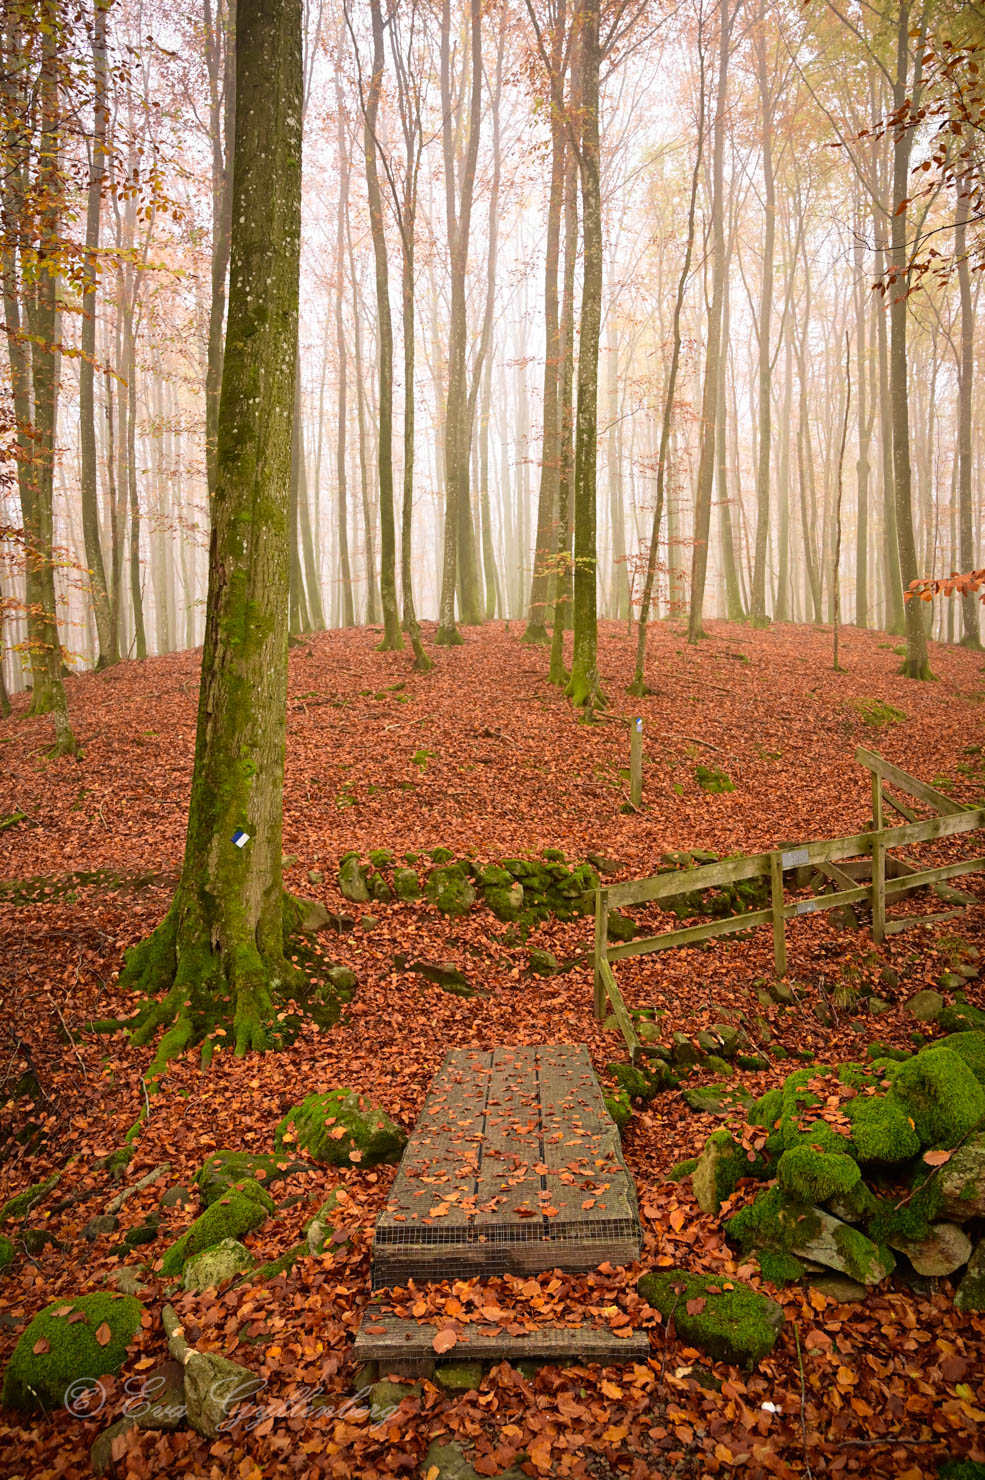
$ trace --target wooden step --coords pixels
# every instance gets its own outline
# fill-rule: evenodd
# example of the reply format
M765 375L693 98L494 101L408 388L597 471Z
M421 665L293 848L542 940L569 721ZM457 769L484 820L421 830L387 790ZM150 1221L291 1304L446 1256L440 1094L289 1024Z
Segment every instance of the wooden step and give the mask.
M624 1364L633 1362L646 1363L651 1352L647 1332L637 1330L622 1338L606 1328L550 1326L516 1335L465 1324L454 1347L443 1356L448 1360L488 1362L530 1360L560 1365L578 1363ZM376 1315L370 1306L355 1340L354 1357L356 1364L378 1361L380 1375L431 1376L438 1357L432 1344L438 1327L388 1315Z
M585 1272L605 1262L624 1266L640 1256L641 1234L635 1188L623 1158L619 1134L606 1109L587 1051L583 1046L551 1045L450 1051L431 1086L417 1125L408 1142L385 1210L377 1220L372 1249L372 1288L514 1273L531 1274L554 1268Z

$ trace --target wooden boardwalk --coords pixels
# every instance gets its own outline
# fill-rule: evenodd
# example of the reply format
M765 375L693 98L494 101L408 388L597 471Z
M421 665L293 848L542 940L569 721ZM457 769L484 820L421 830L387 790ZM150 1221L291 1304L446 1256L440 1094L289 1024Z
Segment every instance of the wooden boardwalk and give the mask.
M635 1189L623 1158L618 1130L608 1115L587 1051L582 1047L550 1046L450 1051L432 1084L419 1120L405 1150L387 1205L377 1221L372 1248L373 1290L512 1273L530 1275L547 1270L589 1271L604 1263L625 1265L640 1257L641 1233ZM519 1331L482 1323L459 1323L454 1360L644 1363L649 1355L648 1333L590 1325L553 1325ZM378 1296L368 1305L353 1351L356 1363L377 1362L381 1372L428 1376L434 1368L436 1325L385 1310L386 1298Z
M549 1046L450 1051L434 1081L404 1154L387 1206L376 1224L372 1254L372 1288L515 1272L528 1274L554 1268L576 1271L593 1269L605 1261L625 1265L640 1256L641 1234L635 1189L623 1159L619 1133L605 1109L599 1085L584 1047Z

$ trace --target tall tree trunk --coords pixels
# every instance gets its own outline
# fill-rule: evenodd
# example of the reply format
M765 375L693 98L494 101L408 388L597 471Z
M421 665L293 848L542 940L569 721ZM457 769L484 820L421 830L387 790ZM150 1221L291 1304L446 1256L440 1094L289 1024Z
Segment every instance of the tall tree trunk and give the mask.
M857 495L855 626L865 628L868 624L869 593L868 588L869 497L868 488L871 467L869 459L872 421L867 402L866 367L866 318L868 310L868 296L863 273L863 241L859 233L855 250L855 278L854 289L855 303L858 416L858 453L856 467Z
M713 130L712 196L713 277L712 301L707 330L707 342L701 418L700 448L695 505L688 640L693 644L705 635L702 618L707 569L712 489L715 466L715 442L725 273L724 204L723 200L724 142L730 26L728 0L721 0L719 19L720 28L718 82Z
M287 667L288 508L297 335L300 220L301 0L240 0L236 43L237 93L253 105L238 111L235 132L234 198L228 319L220 405L206 623L189 819L181 879L170 911L153 935L129 954L122 982L167 995L147 1002L136 1018L135 1040L145 1043L161 1024L173 1023L158 1047L149 1077L156 1081L169 1059L231 1021L237 1054L267 1046L277 1032L272 993L295 985L298 976L284 956L284 932L288 922L281 870ZM233 840L241 831L249 835L242 848Z
M730 296L728 278L728 261L726 264L722 311L722 348L719 358L719 384L717 393L716 440L716 476L718 496L720 539L722 550L722 572L724 581L726 614L729 621L745 621L745 614L739 568L736 557L728 479L727 436L727 422L737 423L737 417L727 417L727 378L730 311ZM731 258L731 241L726 257ZM740 497L738 485L735 492ZM741 514L741 501L738 505Z
M364 114L364 150L371 234L373 243L378 333L379 402L378 415L378 473L381 545L381 595L384 629L380 650L401 650L403 646L397 598L392 439L393 399L393 335L389 291L389 271L377 161L376 129L384 68L383 18L380 0L369 0L373 40L373 61Z
M93 70L93 134L91 138L83 280L79 376L80 451L80 494L83 536L98 643L97 671L118 661L119 656L106 581L99 527L97 462L94 392L96 344L96 316L102 182L104 178L108 114L107 97L106 17L111 0L94 0L92 44Z
M967 247L967 227L970 203L967 189L962 182L958 186L955 219L955 253L958 274L960 309L957 454L959 525L959 567L965 573L975 566L973 533L972 480L972 414L974 318ZM979 602L975 593L968 592L962 596L962 646L978 649L981 645L979 630Z
M337 133L340 175L336 252L335 319L338 372L339 376L336 451L338 515L339 574L342 590L342 626L349 627L355 625L355 620L348 536L348 493L346 459L347 421L347 352L343 312L343 292L346 234L349 199L349 171L347 142L344 137L343 120L344 114L339 73L335 75Z
M579 167L583 217L583 270L580 320L574 467L574 504L573 651L571 675L565 692L576 706L585 708L587 718L606 702L601 690L597 666L597 502L596 498L598 365L603 271L603 247L599 158L599 14L600 0L580 0L578 11L581 86Z
M135 656L139 661L147 657L147 648L143 608L140 556L140 517L136 452L137 384L136 335L134 325L134 304L136 297L136 269L131 267L133 275L133 291L127 288L123 314L125 373L127 388L126 449L126 470L130 520L129 537L129 581L135 633Z
M883 576L885 588L885 628L891 635L902 635L904 628L903 602L897 520L894 493L893 428L892 403L890 392L890 369L886 313L881 311L877 316L877 341L879 361L881 467L883 488ZM877 242L875 267L876 279L882 279L884 255L882 247Z
M562 274L562 297L559 327L559 422L557 548L554 605L549 681L558 686L566 684L569 676L564 663L564 632L572 627L571 499L574 363L574 300L576 263L578 247L578 164L573 146L567 153L564 196L564 256ZM577 64L573 59L570 116L576 118L580 89Z
M456 202L455 131L456 118L452 102L450 67L451 27L450 0L442 0L440 64L447 226L450 261L450 318L445 450L446 496L439 626L435 641L440 645L455 645L463 641L455 623L455 592L459 590L462 622L470 626L482 621L469 490L469 443L467 417L467 312L466 289L471 215L478 151L481 110L481 0L469 0L470 20L471 90L467 141L460 188Z
M775 183L773 159L773 101L767 64L765 28L766 17L764 0L760 0L753 36L757 79L761 109L761 143L764 184L764 238L762 279L758 327L759 433L757 480L757 518L750 616L754 626L763 626L766 622L766 564L770 511L771 406L771 328L775 243Z
M893 200L889 262L894 278L890 291L890 392L892 416L894 501L899 548L900 571L904 590L918 577L912 506L907 361L908 274L906 270L908 212L904 203L908 194L912 132L907 129L897 130L893 142ZM915 680L931 678L921 602L913 600L906 603L905 617L907 652L900 673ZM910 93L909 62L909 3L901 4L897 21L896 68L893 91L894 112L900 111ZM920 90L920 59L912 85L913 102L917 101Z
M211 0L203 0L206 63L209 83L209 113L212 156L212 257L205 396L207 486L211 497L215 489L218 413L223 361L223 338L232 218L232 183L229 151L235 123L236 85L234 41L236 18L236 0L218 0L214 18Z

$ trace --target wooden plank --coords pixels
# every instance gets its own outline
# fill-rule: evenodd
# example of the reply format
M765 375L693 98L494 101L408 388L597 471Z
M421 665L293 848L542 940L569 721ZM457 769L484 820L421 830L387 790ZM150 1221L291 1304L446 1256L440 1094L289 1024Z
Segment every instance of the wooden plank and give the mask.
M823 912L869 899L871 890L869 886L855 886L831 894L817 895L792 902L784 907L784 918L790 918L810 914Z
M886 921L885 930L887 935L899 933L909 928L948 920L964 914L966 907L961 907L925 916L900 917Z
M885 887L887 896L897 896L951 878L985 871L985 856L948 865L925 869L896 878L887 879Z
M639 1048L639 1039L625 1005L622 995L608 961L603 959L600 964L600 968L609 1002L625 1041L632 1062Z
M646 1363L651 1352L647 1331L633 1331L621 1338L610 1328L588 1325L574 1326L545 1326L513 1335L485 1324L464 1323L454 1348L447 1354L449 1360L516 1361L527 1359L568 1365L590 1363ZM394 1372L417 1375L409 1364L424 1364L423 1376L433 1370L435 1355L433 1344L437 1326L378 1312L369 1306L355 1341L353 1358L356 1365L371 1361L379 1362L381 1376Z
M830 882L836 884L841 890L856 888L856 881L853 877L833 863L823 862L817 866L822 876Z
M886 802L896 812L910 822L914 822L918 820L915 810L907 805L887 790L884 790L883 795Z
M767 874L769 870L769 853L742 858L729 859L687 870L673 870L645 879L609 886L608 891L610 907L638 904L746 880Z
M542 1225L539 1194L547 1189L543 1179L530 1169L542 1162L541 1111L536 1048L521 1046L495 1050L480 1160L476 1176L477 1211L474 1224L480 1238L493 1227L523 1221L529 1213L530 1237L535 1237L533 1225Z
M872 807L872 824L875 831L880 831L884 827L883 806L883 796L882 777L877 771L873 771L871 775ZM858 759L858 751L856 751L856 759Z
M925 803L942 815L947 816L963 812L965 808L941 792L912 776L874 752L858 746L855 753L856 761L883 779L890 781L905 794Z
M874 835L872 845L872 883L871 888L872 934L874 940L878 943L884 939L886 922L885 909L886 901L885 846L886 831Z
M772 911L765 909L713 921L704 924L619 944L608 949L608 961L613 962L627 957L686 945L760 925L772 920Z

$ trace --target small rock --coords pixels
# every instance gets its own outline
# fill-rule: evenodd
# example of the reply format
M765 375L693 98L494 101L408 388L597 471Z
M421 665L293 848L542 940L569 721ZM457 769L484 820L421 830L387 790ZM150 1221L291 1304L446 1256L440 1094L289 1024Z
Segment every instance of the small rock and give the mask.
M870 1013L877 1016L882 1015L892 1010L892 1003L876 995L872 995L867 1000Z
M255 1263L254 1257L242 1243L232 1238L226 1238L214 1247L190 1259L185 1265L182 1276L184 1289L191 1292L200 1293L209 1288L217 1288L223 1281L252 1268Z
M972 1250L972 1244L964 1230L954 1223L941 1222L932 1226L931 1236L923 1240L910 1240L897 1235L890 1238L891 1246L905 1254L918 1274L930 1277L940 1277L951 1274L968 1263Z
M224 1429L228 1429L230 1416L239 1403L254 1396L263 1385L263 1380L252 1371L220 1355L191 1350L187 1353L184 1369L184 1388L188 1422L198 1434L215 1440Z
M333 965L326 973L327 979L335 991L346 992L354 990L358 984L358 978L356 974L351 968L341 965Z
M811 1287L839 1303L855 1303L865 1300L869 1293L866 1286L844 1275L836 1273L828 1273L815 1276L810 1282Z
M957 1289L954 1302L957 1308L964 1311L985 1311L985 1237L977 1245L968 1263L967 1269Z
M364 931L369 932L373 930L378 924L378 918L370 914L366 914L360 918L360 924Z
M308 881L314 885L320 885L324 880L324 875L321 870L313 869L308 871L307 876Z
M796 996L792 987L786 981L775 981L768 986L768 994L774 1003L785 1006L792 1006L796 1004Z
M679 1031L673 1034L671 1049L672 1058L675 1063L686 1065L696 1065L700 1058L700 1051L688 1036Z
M460 1394L476 1390L480 1387L483 1375L483 1367L480 1361L460 1361L456 1362L442 1362L436 1365L434 1380L448 1394Z
M405 1398L420 1398L422 1391L421 1383L400 1383L384 1379L373 1384L370 1389L369 1396L370 1413L373 1424L379 1423L389 1416Z
M619 942L632 940L636 933L636 923L629 915L613 909L609 912L607 932L609 939Z
M558 963L556 957L549 951L538 948L530 948L528 965L531 973L540 976L552 976L558 972Z
M109 1214L103 1214L92 1217L82 1230L82 1237L90 1242L94 1242L101 1236L115 1232L120 1221L116 1216Z
M672 1316L679 1338L702 1349L717 1360L732 1362L749 1370L771 1351L785 1319L783 1307L737 1280L729 1280L730 1289L724 1290L722 1279L673 1269L649 1273L638 1282L639 1295L668 1319Z
M941 1212L951 1221L964 1222L972 1218L985 1217L985 1130L975 1135L954 1150L949 1161L939 1169L937 1176L938 1189L942 1197Z
M978 968L970 964L963 964L956 968L958 974L962 976L967 981L978 979L979 973Z
M963 988L965 984L965 979L955 971L946 971L941 974L940 983L945 990L954 990Z
M464 973L453 963L434 964L421 961L410 962L408 968L444 990L458 996L475 996L476 989L468 980Z
M936 1022L945 1005L943 996L938 991L927 989L919 992L909 999L905 1005L908 1012L920 1022Z
M641 1042L651 1044L659 1043L661 1035L661 1029L659 1025L643 1018L637 1026L638 1036ZM613 1026L618 1028L618 1024L613 1017Z
M339 871L338 880L340 890L344 897L354 903L363 903L369 901L370 893L364 870L357 855L351 855L342 862Z
M90 1465L94 1475L106 1475L112 1472L117 1458L121 1458L125 1448L121 1442L129 1431L136 1427L136 1422L131 1418L124 1416L100 1434L90 1448Z
M144 1268L144 1264L121 1265L109 1272L106 1279L112 1284L123 1294L138 1297L147 1293L149 1287L142 1283L140 1275Z

